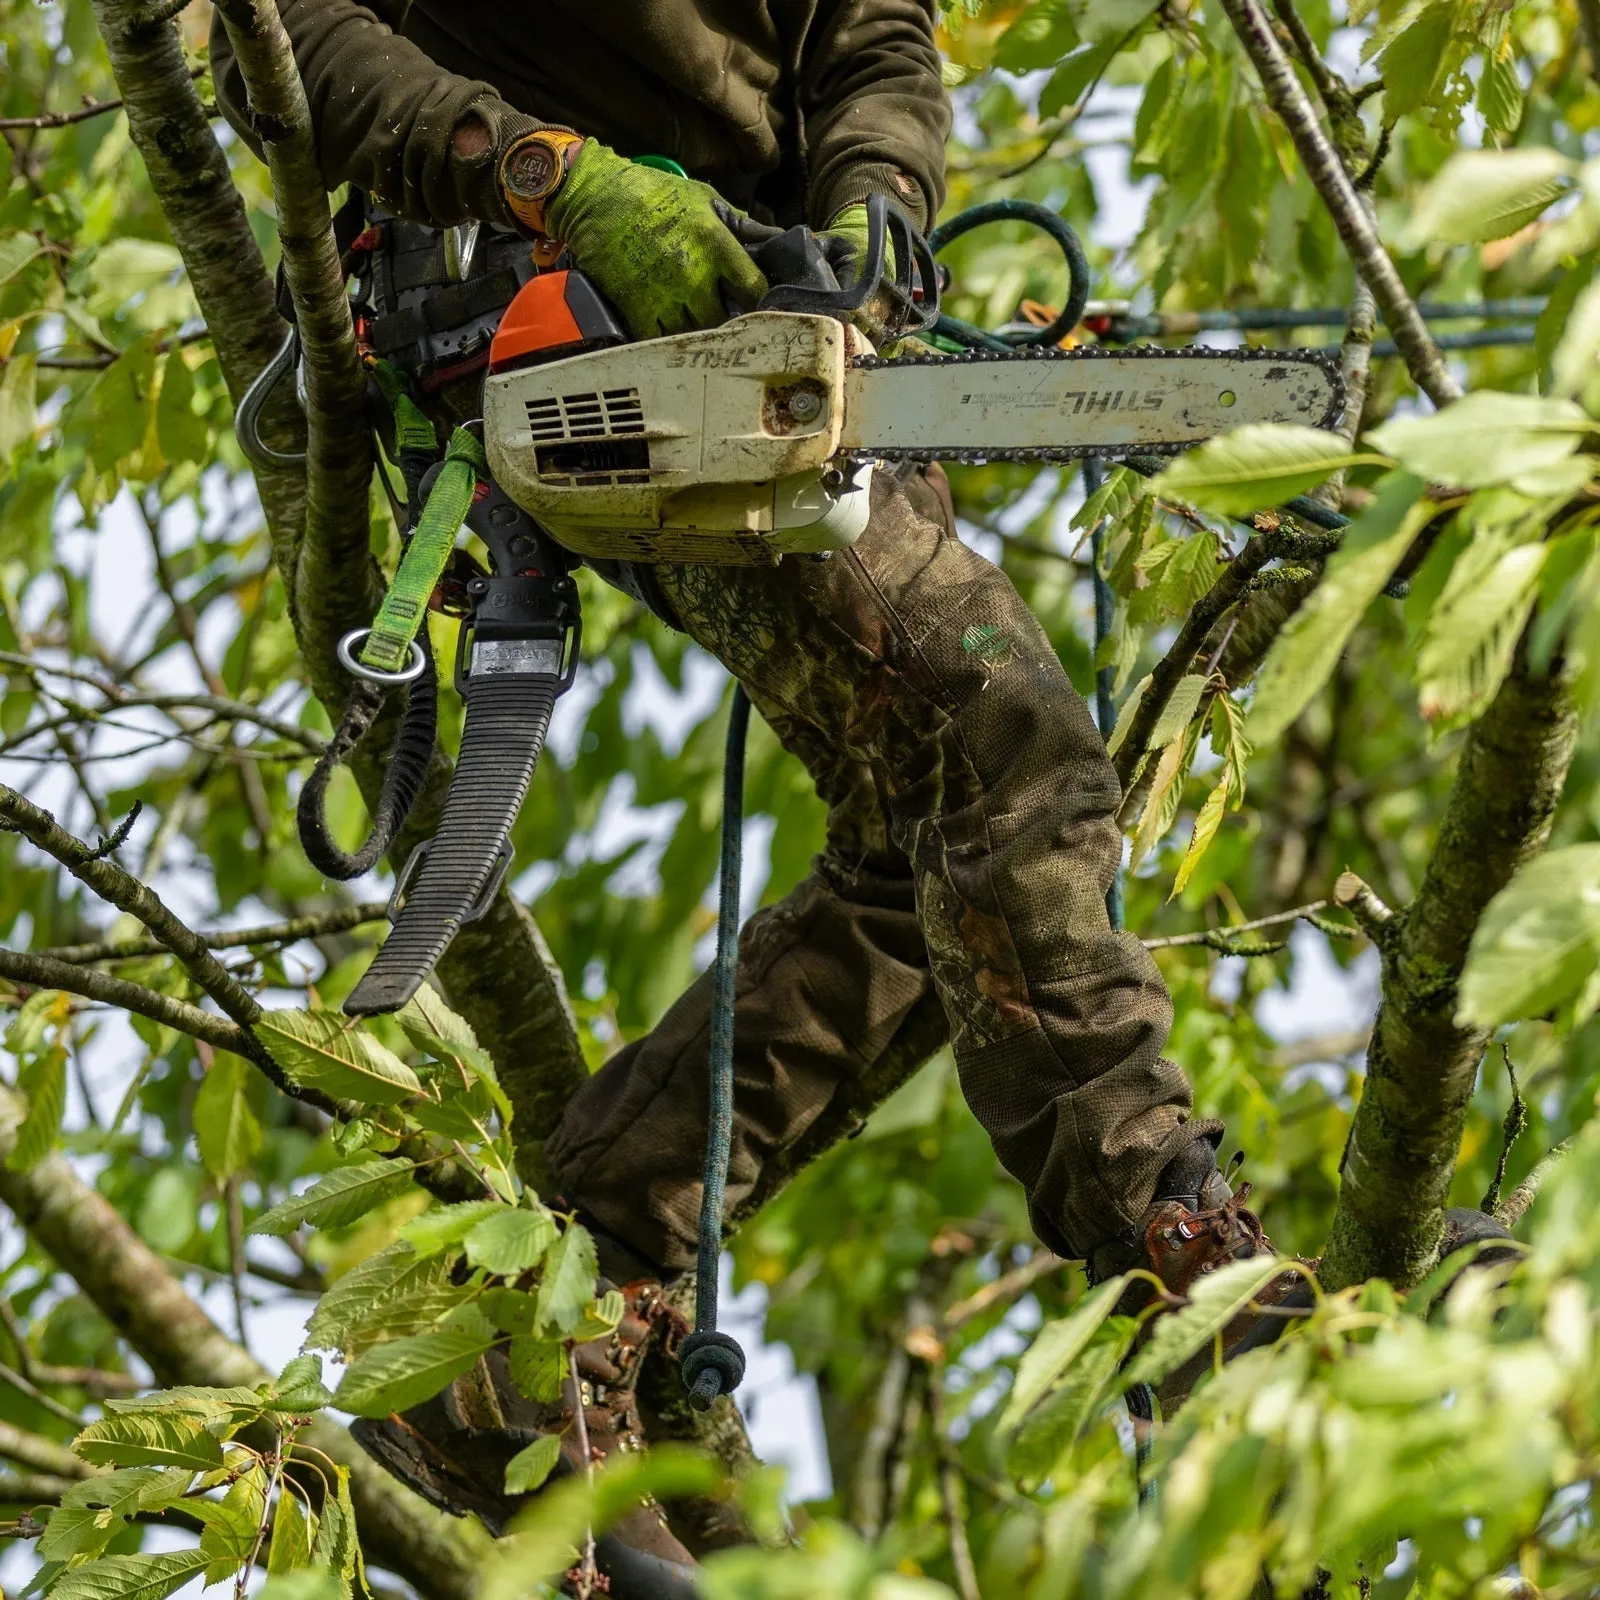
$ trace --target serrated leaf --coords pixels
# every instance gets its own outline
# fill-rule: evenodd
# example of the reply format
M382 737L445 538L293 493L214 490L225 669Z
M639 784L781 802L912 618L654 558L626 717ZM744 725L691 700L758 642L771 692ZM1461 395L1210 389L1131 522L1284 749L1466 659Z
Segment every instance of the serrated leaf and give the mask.
M1431 243L1481 243L1511 235L1541 213L1566 190L1576 164L1550 148L1528 147L1519 149L1458 151L1444 163L1416 204L1401 240L1410 248L1422 248Z
M419 1258L407 1243L399 1240L339 1278L321 1298L307 1326L306 1348L342 1349L349 1340L351 1330L363 1322L381 1317L385 1305L450 1282L451 1261L443 1257Z
M1345 645L1370 604L1378 597L1417 533L1433 513L1432 503L1420 499L1423 483L1405 474L1395 473L1381 481L1374 502L1345 529L1342 546L1329 558L1322 581L1279 633L1261 669L1246 728L1252 744L1259 747L1274 740L1295 720L1327 681Z
M1428 6L1386 46L1379 57L1379 66L1384 82L1384 111L1391 120L1424 104L1439 73L1453 28L1453 10L1449 3L1436 3Z
M64 1047L56 1042L26 1057L18 1078L19 1087L27 1094L27 1115L17 1130L14 1145L4 1164L13 1171L27 1171L53 1150L58 1142L65 1109L66 1093L67 1055Z
M1180 679L1156 723L1149 740L1150 749L1160 748L1183 736L1197 711L1208 680L1201 674L1191 674Z
M89 1463L125 1466L153 1465L204 1472L223 1465L221 1442L193 1415L143 1412L105 1416L85 1428L72 1443L74 1452Z
M466 1236L465 1245L469 1262L495 1275L510 1277L532 1268L542 1260L558 1235L555 1219L541 1204L531 1208L504 1208L478 1222Z
M1067 1316L1044 1325L1021 1358L1010 1394L997 1424L1000 1433L1011 1433L1080 1355L1112 1312L1126 1284L1126 1277L1119 1276L1092 1287Z
M320 1357L313 1354L301 1354L291 1360L270 1389L269 1397L263 1402L268 1411L303 1414L316 1411L331 1402L332 1396L322 1381L322 1363Z
M1164 748L1157 763L1151 786L1130 851L1130 872L1135 871L1144 858L1165 836L1175 822L1184 784L1198 745L1199 726L1192 724L1186 735L1175 739Z
M205 1521L199 1549L209 1557L207 1583L221 1582L233 1575L251 1559L265 1514L267 1483L265 1469L258 1464L235 1480L220 1502L196 1501L190 1511Z
M1040 93L1038 110L1041 118L1053 117L1078 102L1085 92L1104 72L1117 52L1117 41L1088 46L1073 53L1060 62Z
M560 1437L546 1433L514 1456L506 1465L504 1487L506 1494L532 1493L545 1482L560 1456Z
M1125 1369L1124 1386L1159 1382L1207 1346L1285 1268L1282 1259L1273 1255L1226 1263L1212 1273L1198 1278L1189 1290L1189 1303L1179 1310L1158 1315L1150 1326L1150 1338Z
M395 1017L414 1046L436 1060L454 1063L482 1083L493 1101L504 1124L509 1125L512 1113L510 1103L499 1085L492 1057L481 1046L470 1024L447 1006L431 987L424 985Z
M1565 397L1580 396L1595 379L1600 361L1600 277L1596 277L1579 292L1565 321L1561 336L1551 357L1552 393Z
M210 1176L219 1184L246 1171L262 1146L262 1127L249 1106L246 1087L250 1070L241 1058L225 1052L217 1054L194 1099L193 1124L201 1161Z
M564 1334L576 1326L593 1297L598 1269L593 1239L580 1224L570 1223L546 1255L542 1281L538 1290L538 1308L541 1325L554 1328Z
M1113 1317L1098 1326L1069 1369L1032 1413L1023 1419L1005 1459L1017 1477L1041 1481L1094 1417L1121 1394L1122 1385L1117 1373L1137 1331L1138 1323L1132 1318Z
M157 441L162 456L167 463L174 465L185 462L205 463L209 452L209 432L204 418L196 414L193 408L195 385L181 346L174 346L164 362L155 413Z
M198 1547L165 1553L110 1556L69 1570L62 1575L51 1590L51 1600L162 1600L202 1571L209 1559Z
M566 1350L560 1343L528 1337L516 1337L511 1340L508 1352L509 1372L518 1390L530 1400L548 1405L559 1400L570 1371Z
M1214 839L1223 819L1229 794L1229 781L1225 773L1208 795L1196 817L1189 845L1177 872L1169 899L1174 898L1183 891Z
M1369 433L1368 438L1414 475L1465 489L1496 485L1565 461L1596 427L1577 404L1567 399L1481 390L1470 393L1444 410L1428 416L1396 418Z
M486 1199L434 1206L409 1222L401 1230L400 1238L410 1244L418 1257L426 1257L461 1245L469 1233L484 1220L510 1209L505 1203L497 1200Z
M444 1328L379 1344L361 1355L346 1371L335 1394L335 1405L360 1416L381 1417L404 1410L432 1397L473 1366L497 1341L473 1329Z
M1488 129L1498 133L1512 132L1521 121L1524 93L1517 71L1515 53L1508 49L1504 54L1497 50L1489 50L1486 54L1477 94L1477 105Z
M6 475L10 458L22 446L33 439L37 416L36 385L36 357L31 351L8 358L0 372L0 482Z
M181 1499L193 1481L194 1473L151 1467L122 1468L74 1485L65 1492L38 1544L39 1554L48 1560L63 1560L96 1553L127 1526L127 1519L138 1513L161 1509Z
M1579 844L1552 850L1528 863L1489 903L1473 934L1459 990L1459 1017L1462 1025L1483 1027L1544 1014L1586 989L1600 962L1600 844Z
M335 1096L373 1105L394 1104L422 1091L414 1071L356 1022L340 1013L327 1010L274 1009L265 1012L254 1026L293 1082Z
M340 1594L347 1598L352 1595L362 1565L355 1517L350 1495L348 1469L340 1465L335 1470L335 1494L324 1497L320 1510L311 1555L312 1564L329 1572L337 1579Z
M1356 464L1380 462L1382 457L1356 453L1337 435L1304 425L1264 423L1240 427L1182 455L1151 482L1151 492L1224 516L1239 516L1287 501L1320 484L1335 473Z
M1107 743L1108 753L1114 755L1125 741L1132 724L1136 710L1151 682L1151 677L1147 674L1130 691L1119 710L1111 736Z
M267 1552L267 1570L270 1575L277 1575L308 1566L311 1558L312 1526L307 1512L292 1489L284 1486L275 1505L272 1533Z
M6 283L32 261L43 253L43 247L38 237L32 233L16 232L0 236L0 285Z
M1161 616L1185 616L1211 588L1217 577L1219 544L1216 534L1209 527L1184 536L1166 539L1143 552L1135 566L1149 578L1150 588L1144 595L1135 597L1132 613L1144 621ZM1156 501L1152 498L1140 503L1153 507Z
M407 1159L390 1158L337 1169L324 1175L309 1190L270 1209L250 1225L250 1233L285 1235L302 1224L333 1228L352 1222L385 1201L403 1192L409 1185L416 1164Z
M620 1290L611 1290L593 1302L568 1337L579 1343L603 1337L614 1331L625 1314L625 1300Z
M459 1313L475 1301L478 1291L474 1283L457 1284L446 1279L437 1283L421 1286L404 1293L386 1295L374 1305L353 1317L345 1332L344 1347L347 1357L353 1360L370 1347L388 1341L424 1332Z

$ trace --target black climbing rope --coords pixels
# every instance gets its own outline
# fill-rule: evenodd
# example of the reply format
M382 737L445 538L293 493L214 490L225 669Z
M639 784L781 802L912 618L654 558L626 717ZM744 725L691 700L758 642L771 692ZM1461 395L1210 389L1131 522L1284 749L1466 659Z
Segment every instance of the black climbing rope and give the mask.
M692 1406L704 1412L719 1395L733 1392L745 1376L745 1356L736 1339L717 1330L719 1275L725 1191L730 1153L734 1091L733 1054L734 1011L741 886L744 767L750 702L741 685L736 684L731 704L725 754L717 929L710 1039L709 1113L698 1235L695 1328L681 1344L680 1367Z

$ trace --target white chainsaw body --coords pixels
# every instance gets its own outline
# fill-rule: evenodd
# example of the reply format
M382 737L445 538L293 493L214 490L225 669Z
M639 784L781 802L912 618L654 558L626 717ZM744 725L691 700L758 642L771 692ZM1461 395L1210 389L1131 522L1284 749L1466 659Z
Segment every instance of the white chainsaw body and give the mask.
M870 467L843 472L829 465L841 448L846 371L851 357L871 350L855 331L831 317L757 311L710 330L634 343L492 375L485 381L485 439L491 472L507 494L575 553L613 559L724 563L774 562L785 554L847 548L866 525Z

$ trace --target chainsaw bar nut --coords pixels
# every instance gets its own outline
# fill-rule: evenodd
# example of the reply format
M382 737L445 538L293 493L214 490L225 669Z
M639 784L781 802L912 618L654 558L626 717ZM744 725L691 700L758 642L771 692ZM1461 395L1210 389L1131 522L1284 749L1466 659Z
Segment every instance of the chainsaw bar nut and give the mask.
M810 429L824 417L827 405L826 393L812 383L802 381L768 386L763 407L763 425L769 433L780 435Z

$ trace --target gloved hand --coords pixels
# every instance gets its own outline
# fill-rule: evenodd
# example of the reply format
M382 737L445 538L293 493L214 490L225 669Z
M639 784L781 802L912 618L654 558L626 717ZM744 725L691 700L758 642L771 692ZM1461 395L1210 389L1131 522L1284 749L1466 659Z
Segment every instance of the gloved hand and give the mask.
M840 210L818 237L841 286L847 286L855 280L866 258L869 231L866 203L855 203ZM884 345L888 337L889 302L886 297L874 293L850 317L851 322L876 345ZM883 279L892 282L896 268L896 256L892 239L885 237Z
M732 231L746 219L708 185L630 162L590 138L545 209L549 233L565 243L579 267L593 279L639 338L720 325L732 310L753 310L768 285Z

